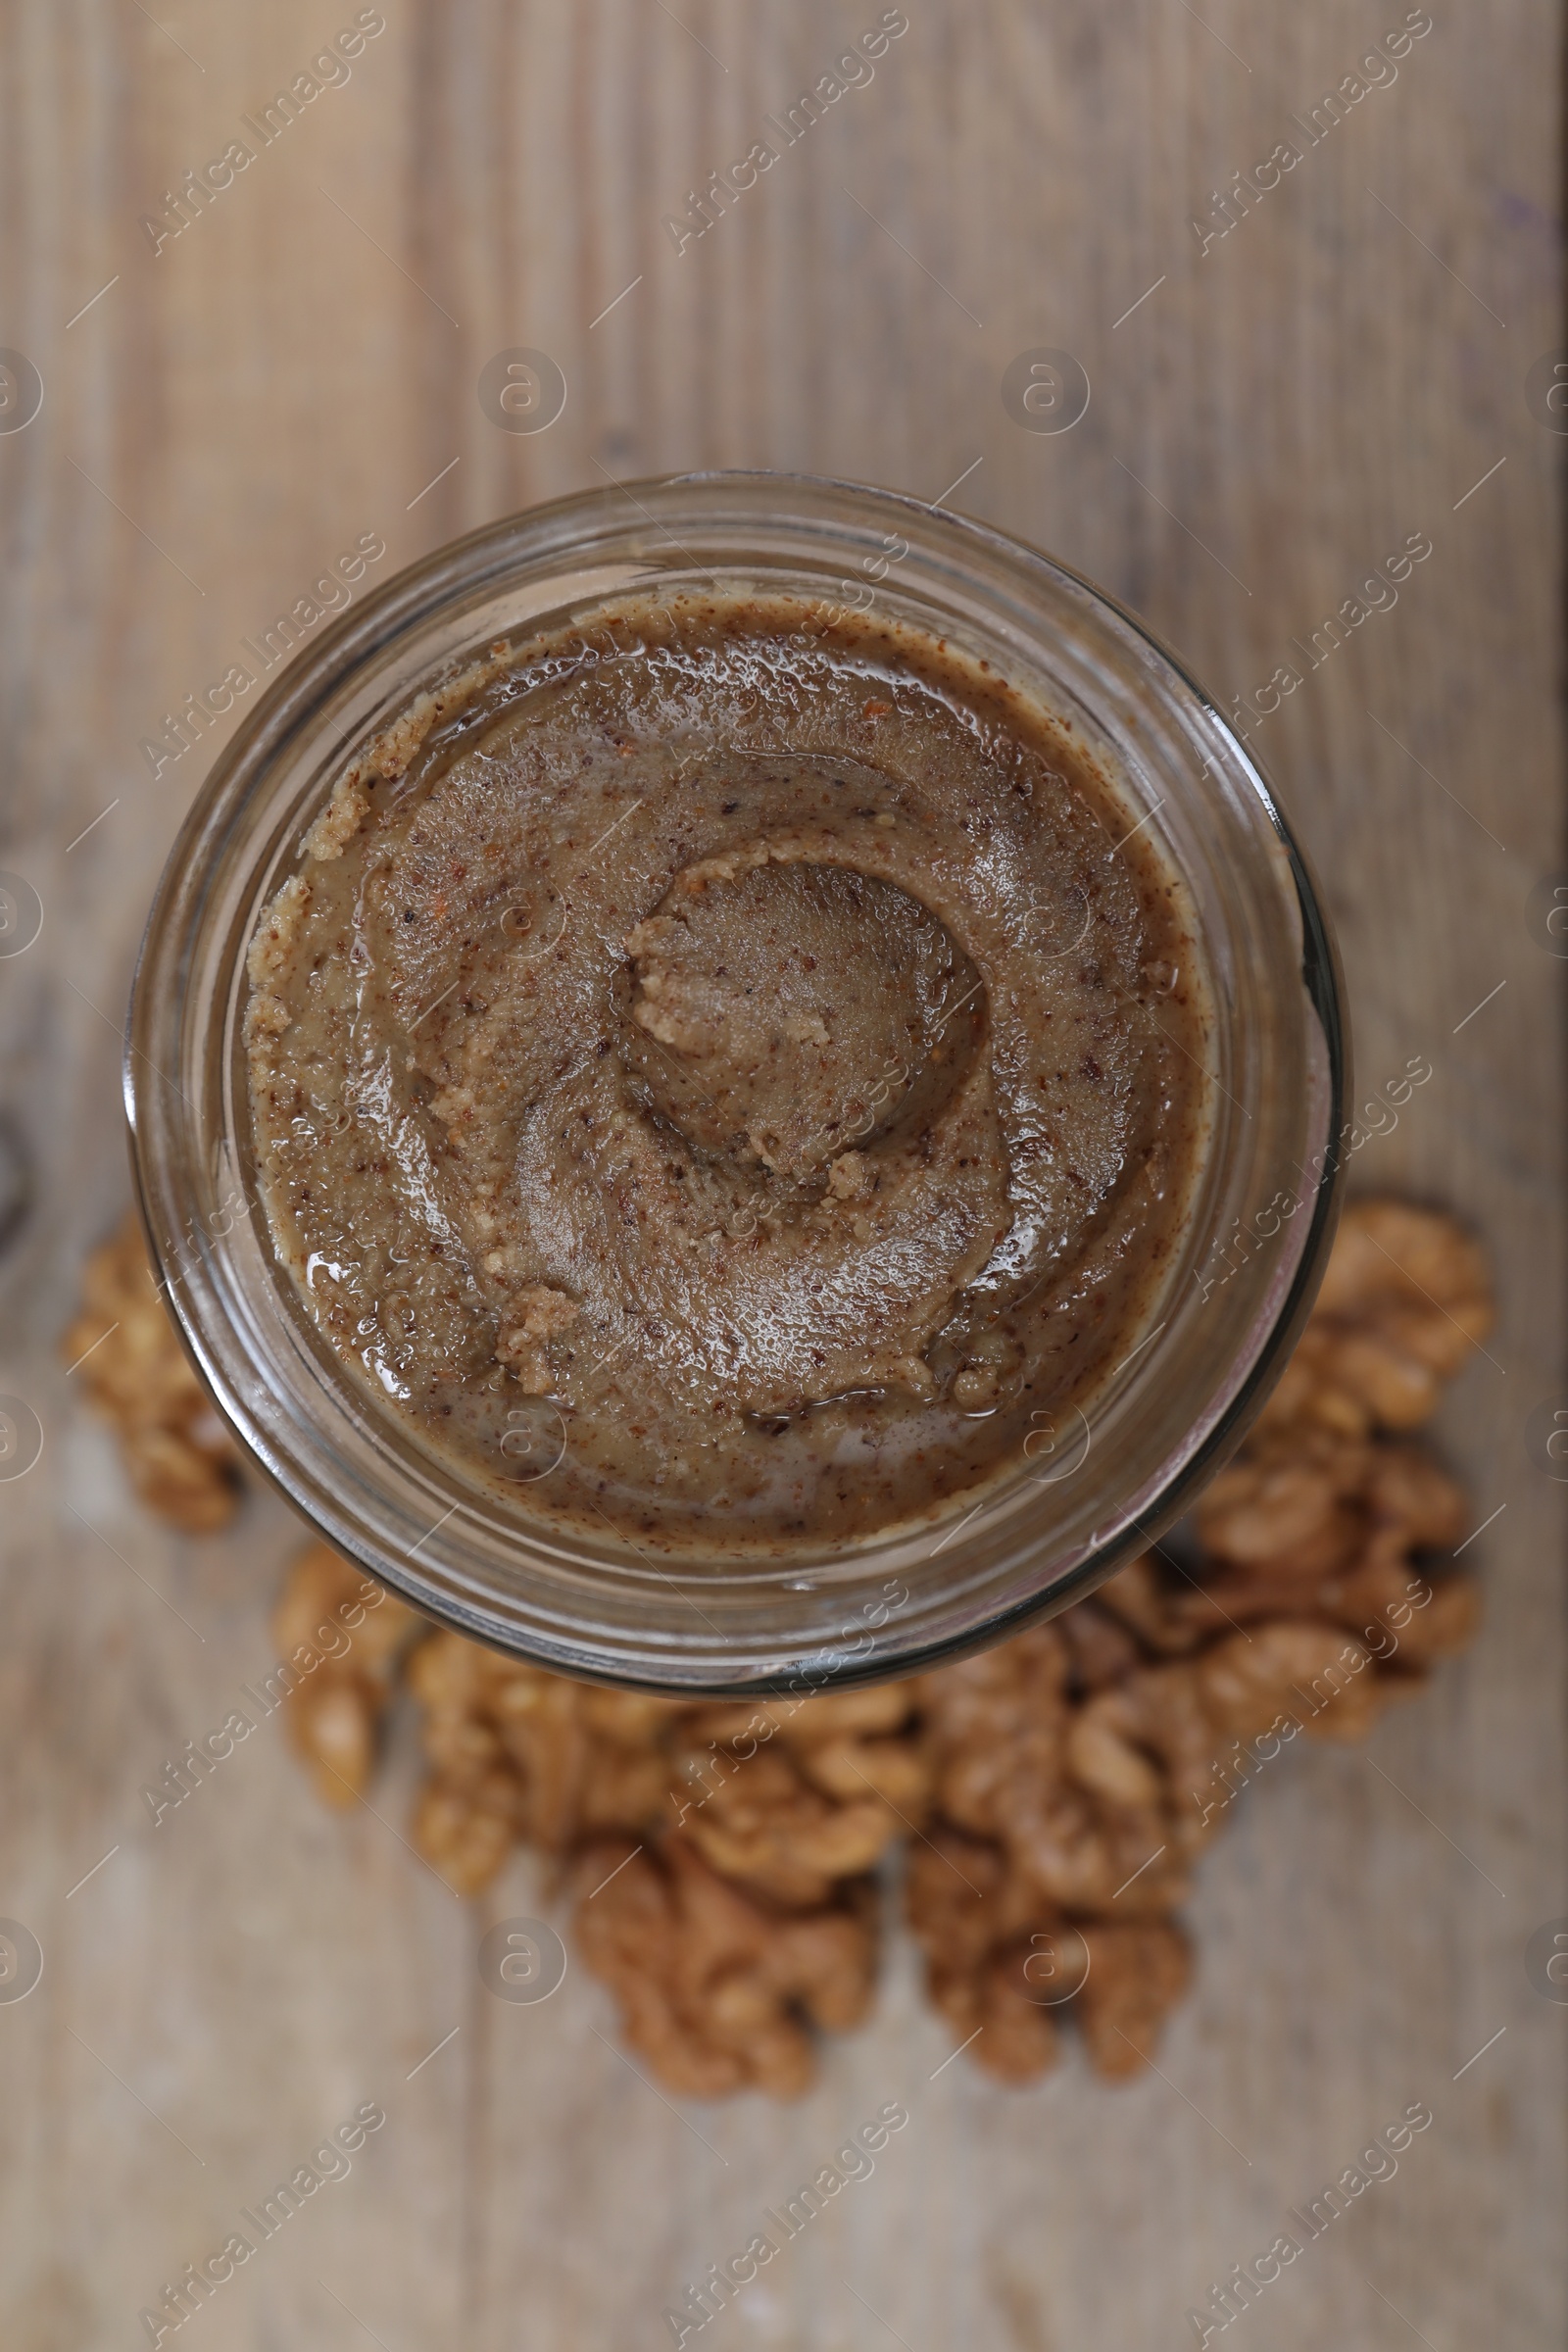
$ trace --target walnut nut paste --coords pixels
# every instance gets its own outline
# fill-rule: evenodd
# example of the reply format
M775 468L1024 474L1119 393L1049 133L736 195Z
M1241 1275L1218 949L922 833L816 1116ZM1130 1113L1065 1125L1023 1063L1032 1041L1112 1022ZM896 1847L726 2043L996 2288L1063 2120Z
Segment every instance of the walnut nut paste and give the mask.
M980 664L892 620L822 620L788 597L713 595L605 606L587 627L490 655L418 702L342 775L252 943L246 1030L256 1154L274 1245L318 1329L360 1379L525 1518L690 1556L788 1558L949 1515L1008 1470L1151 1330L1207 1147L1210 994L1183 894L1149 834L1073 734ZM553 1428L548 1477L532 1441Z

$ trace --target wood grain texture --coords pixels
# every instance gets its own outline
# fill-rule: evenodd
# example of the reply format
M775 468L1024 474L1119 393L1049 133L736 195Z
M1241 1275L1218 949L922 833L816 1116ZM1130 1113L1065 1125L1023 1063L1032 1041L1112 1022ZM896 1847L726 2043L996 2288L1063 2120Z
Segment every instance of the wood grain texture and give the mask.
M1564 2018L1525 1981L1525 1937L1568 1906L1564 1877L1562 1494L1526 1458L1524 1422L1563 1376L1562 969L1532 937L1529 892L1564 859L1559 630L1561 446L1525 405L1529 365L1560 340L1558 15L1541 0L1433 6L1434 29L1223 239L1202 252L1191 221L1237 168L1251 170L1403 9L1184 0L908 1L909 29L708 236L678 255L660 222L880 13L813 0L386 0L387 28L195 222L155 255L137 220L353 18L314 0L5 0L12 119L0 157L8 244L0 336L42 371L43 413L1 443L5 804L0 861L39 891L44 933L0 972L4 1089L38 1163L31 1225L0 1268L0 1387L31 1399L47 1433L39 1468L3 1489L0 1913L29 1924L47 1954L42 1984L0 2015L0 2337L9 2352L101 2352L146 2340L136 2315L364 2099L385 2104L387 2127L188 2326L207 2350L631 2352L671 2340L660 2313L887 2098L907 2100L912 2124L710 2334L715 2345L1149 2351L1197 2340L1183 2314L1410 2099L1432 2104L1433 2130L1237 2324L1258 2352L1563 2342ZM671 467L763 464L867 478L934 499L977 461L954 503L1049 547L1133 604L1227 698L1295 663L1304 680L1258 733L1339 921L1365 1080L1426 1054L1436 1075L1354 1175L1454 1204L1486 1234L1500 1270L1499 1333L1455 1389L1442 1435L1475 1493L1490 1611L1480 1647L1360 1751L1292 1757L1250 1790L1200 1876L1199 1984L1149 2079L1113 2092L1071 2062L1034 2092L1003 2095L955 2063L898 1947L875 2026L836 2049L803 2106L672 2109L617 2054L608 2004L579 1973L543 2008L503 2008L476 1979L477 1922L403 1844L408 1754L358 1817L325 1819L267 1728L156 1832L137 1791L270 1657L266 1616L295 1530L264 1495L220 1542L179 1543L141 1517L54 1351L85 1252L124 1200L117 1034L145 906L206 751L150 775L137 746L362 530L386 536L386 573L461 530L542 497ZM1007 361L1034 344L1069 348L1094 383L1088 416L1059 438L1020 431L998 397ZM495 430L474 393L489 355L516 343L548 350L569 379L564 416L537 438ZM1410 532L1434 545L1398 597L1312 670L1294 648ZM519 1859L484 1920L548 1901Z

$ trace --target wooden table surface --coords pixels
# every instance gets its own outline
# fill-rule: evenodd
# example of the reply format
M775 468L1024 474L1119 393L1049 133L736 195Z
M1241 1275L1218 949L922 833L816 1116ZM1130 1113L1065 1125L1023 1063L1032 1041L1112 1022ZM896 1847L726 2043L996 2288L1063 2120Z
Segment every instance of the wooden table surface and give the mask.
M630 2352L671 2341L662 2310L887 2099L912 2122L710 2338L738 2348L1149 2352L1197 2340L1185 2312L1413 2099L1435 2125L1238 2325L1254 2352L1562 2344L1565 2009L1531 1989L1525 1941L1568 1906L1563 1831L1563 1492L1531 1463L1526 1426L1561 1377L1563 1027L1539 889L1561 866L1560 442L1531 367L1561 342L1557 17L1540 0L1432 6L1431 28L1362 71L1369 43L1407 19L1342 0L1061 0L1052 6L928 0L701 239L663 226L880 23L876 0L386 0L381 14L298 0L7 0L12 115L0 157L9 237L0 338L42 377L42 412L0 439L5 543L3 865L39 894L42 935L0 971L5 1098L36 1160L31 1220L0 1264L0 1384L40 1415L43 1460L3 1493L0 1914L27 1925L46 1956L37 1991L0 2009L0 2342L8 2352L107 2352L148 2340L137 2315L365 2100L384 2105L386 2127L189 2325L206 2351ZM380 573L507 510L611 478L735 464L812 468L941 498L1054 551L1143 612L1225 699L1243 695L1339 922L1365 1083L1425 1054L1435 1075L1354 1176L1453 1204L1484 1232L1499 1269L1500 1325L1451 1395L1441 1436L1474 1491L1489 1612L1480 1646L1359 1750L1296 1755L1248 1793L1200 1879L1198 1986L1146 2080L1107 2089L1074 2058L1034 2091L1005 2094L956 2062L899 1947L874 2026L836 2047L803 2105L671 2106L617 2054L608 2000L578 1972L541 2008L490 1999L473 1963L481 1927L545 1900L520 1858L481 1913L449 1895L402 1840L410 1744L366 1812L325 1817L274 1734L255 1739L156 1833L138 1790L270 1657L267 1614L296 1529L260 1494L221 1540L178 1541L145 1518L54 1349L85 1253L127 1199L116 1062L132 955L162 859L216 739L155 768L143 744L363 532L386 541ZM566 377L565 413L537 435L500 430L475 391L485 362L517 345L545 350ZM1008 363L1039 346L1074 354L1093 398L1072 431L1024 430L1000 394ZM1415 534L1427 561L1315 662L1311 634ZM238 139L255 153L181 227L164 196ZM0 427L20 423L32 378L12 360ZM291 85L301 100L264 145L258 111ZM1245 170L1229 233L1213 199Z

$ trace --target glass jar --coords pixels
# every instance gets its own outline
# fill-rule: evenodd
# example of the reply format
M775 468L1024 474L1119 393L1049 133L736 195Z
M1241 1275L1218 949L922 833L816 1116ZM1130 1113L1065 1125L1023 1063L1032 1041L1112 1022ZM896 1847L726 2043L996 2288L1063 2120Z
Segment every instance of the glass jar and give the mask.
M492 525L437 552L368 596L298 656L249 712L182 825L152 910L134 988L123 1083L150 1243L190 1351L237 1437L320 1533L413 1603L463 1633L567 1673L650 1690L714 1693L827 1690L908 1672L991 1642L1082 1597L1172 1522L1239 1439L1287 1357L1312 1298L1337 1209L1345 1057L1335 954L1305 864L1261 769L1211 700L1137 620L1069 569L998 531L890 493L803 476L751 472L680 476L565 499ZM246 951L258 921L347 760L438 674L450 675L495 638L591 622L601 604L628 592L711 587L772 591L891 615L978 657L1077 729L1184 880L1206 946L1216 1004L1214 1142L1155 1329L1067 1428L1043 1427L978 1511L779 1564L662 1564L616 1539L567 1541L535 1527L426 1446L411 1421L366 1395L314 1327L272 1248L252 1146L243 1025Z

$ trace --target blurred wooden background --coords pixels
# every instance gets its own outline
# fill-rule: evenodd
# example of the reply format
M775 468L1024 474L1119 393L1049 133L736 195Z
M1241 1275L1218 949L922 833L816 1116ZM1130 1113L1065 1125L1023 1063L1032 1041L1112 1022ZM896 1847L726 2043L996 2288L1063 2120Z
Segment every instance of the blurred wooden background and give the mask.
M10 2352L103 2352L146 2340L136 2315L364 2099L385 2104L387 2128L191 2323L207 2350L635 2352L669 2340L661 2309L890 2097L913 2122L712 2338L735 2346L1150 2352L1195 2340L1183 2314L1413 2098L1436 2125L1245 2322L1253 2352L1563 2343L1564 2010L1530 1989L1525 1939L1568 1907L1564 1871L1562 1493L1530 1464L1525 1423L1563 1376L1562 968L1542 947L1531 893L1564 861L1559 635L1561 443L1530 408L1529 370L1561 342L1557 13L1539 0L1451 8L1313 145L1294 126L1404 14L1340 0L1060 0L1054 7L908 0L907 29L705 237L678 253L661 221L879 21L875 0L385 0L384 24L188 227L155 247L139 219L234 137L357 14L290 0L4 0L11 118L0 155L8 236L0 339L41 374L42 413L0 440L5 541L0 862L39 893L43 934L0 971L4 1094L37 1162L31 1220L0 1264L0 1378L44 1423L40 1466L0 1491L6 1585L0 1666L0 1914L27 1924L46 1953L38 1990L0 2011L0 2339ZM116 1035L149 893L209 751L150 771L139 746L362 531L386 538L383 575L464 528L547 495L668 468L741 464L858 475L954 504L1045 544L1141 609L1220 694L1252 696L1384 558L1422 531L1434 553L1257 734L1322 874L1343 942L1365 1081L1425 1054L1436 1075L1355 1175L1452 1203L1483 1230L1500 1268L1500 1333L1455 1392L1443 1436L1474 1490L1490 1613L1480 1648L1359 1751L1296 1756L1249 1793L1201 1875L1199 1986L1147 2081L1106 2090L1072 2061L1033 2093L1004 2095L956 2064L897 1951L876 2026L836 2049L806 2104L674 2112L608 2046L609 2005L580 1974L537 2010L491 2000L473 1965L481 1928L541 1901L521 1862L480 1918L446 1893L400 1840L407 1760L355 1819L324 1818L274 1735L259 1736L155 1834L137 1791L270 1657L266 1617L295 1531L260 1494L224 1540L177 1542L143 1517L53 1352L84 1253L125 1201ZM1000 397L1007 363L1039 345L1070 350L1093 382L1090 412L1064 435L1022 430ZM475 393L485 361L514 345L546 350L568 381L564 415L534 437L499 430ZM1213 194L1290 138L1303 161L1203 251Z

